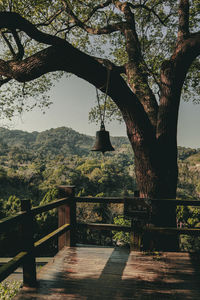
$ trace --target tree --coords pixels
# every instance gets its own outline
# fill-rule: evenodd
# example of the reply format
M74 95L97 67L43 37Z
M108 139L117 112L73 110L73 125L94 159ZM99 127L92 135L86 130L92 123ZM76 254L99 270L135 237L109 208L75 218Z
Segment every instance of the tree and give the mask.
M128 1L106 0L84 1L80 0L40 1L23 1L11 0L1 2L0 25L2 37L2 41L7 49L6 56L0 60L0 66L1 84L10 84L16 81L23 84L23 92L28 84L27 91L31 92L30 82L38 79L39 91L45 91L44 81L50 82L52 77L46 77L52 72L59 71L72 73L86 80L102 92L106 92L118 108L126 125L128 137L134 151L136 175L141 197L162 198L175 198L176 194L178 170L177 163L177 124L179 107L182 90L187 97L189 91L194 97L197 84L198 74L195 70L200 66L197 57L200 53L199 10L198 0L175 0L146 0ZM171 226L175 224L175 210L165 206L158 206L154 220L155 224Z

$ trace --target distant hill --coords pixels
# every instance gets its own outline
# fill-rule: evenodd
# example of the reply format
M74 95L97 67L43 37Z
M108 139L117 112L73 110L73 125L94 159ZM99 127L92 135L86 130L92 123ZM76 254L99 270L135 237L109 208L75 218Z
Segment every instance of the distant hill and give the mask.
M40 132L35 131L31 133L19 130L11 130L4 128L0 128L0 155L6 154L10 151L20 151L24 153L35 154L43 156L53 156L61 154L65 156L74 155L83 156L87 156L91 153L90 150L94 144L95 140L95 137L79 133L71 128L63 127L58 127L60 128L51 129ZM194 164L199 163L200 159L200 149L195 149L182 147L178 147L178 156L179 160L187 160ZM112 154L119 153L132 153L131 147L127 137L111 137L111 142L114 147L116 151Z
M81 156L89 154L96 138L83 134L81 134L70 128L64 127L60 127L55 129L46 130L42 132L35 132L37 131L31 133L19 130L11 130L4 128L0 128L0 152L16 148L29 152L36 152L40 154L47 155L57 155L61 154L66 155L77 155ZM128 145L129 143L127 137L111 137L111 141L114 147L119 148L123 145Z

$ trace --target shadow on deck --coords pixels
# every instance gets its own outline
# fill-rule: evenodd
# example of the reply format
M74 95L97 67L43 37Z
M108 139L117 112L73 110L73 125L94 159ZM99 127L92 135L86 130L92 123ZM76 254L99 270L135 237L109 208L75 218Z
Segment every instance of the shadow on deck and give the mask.
M49 263L42 268L38 276L39 286L37 289L29 289L23 288L18 296L14 298L15 300L36 299L50 299L54 300L67 299L77 299L86 300L99 299L104 300L119 299L150 299L154 300L159 299L200 299L200 262L198 256L185 253L178 253L172 252L164 253L150 254L139 252L131 252L127 249L119 248L89 247L65 247Z

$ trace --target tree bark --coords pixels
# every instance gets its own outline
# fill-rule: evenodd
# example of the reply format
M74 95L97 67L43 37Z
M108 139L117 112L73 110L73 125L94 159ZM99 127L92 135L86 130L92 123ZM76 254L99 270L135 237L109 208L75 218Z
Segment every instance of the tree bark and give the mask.
M177 153L177 142L176 137L177 131L178 109L180 99L174 93L174 107L173 105L174 112L170 114L172 116L171 119L167 117L167 126L163 120L164 116L168 115L169 105L162 105L158 108L163 112L157 115L162 117L161 121L158 117L157 135L152 134L152 130L150 125L144 136L141 131L137 131L130 117L126 122L128 136L134 152L136 177L141 199L142 198L156 199L152 203L152 213L150 222L153 226L160 227L176 227L176 207L168 203L162 201L162 199L172 199L176 198L176 193L178 176ZM179 238L176 236L171 236L167 237L157 233L156 236L148 235L148 239L144 238L144 248L149 250L150 247L157 250L170 251L177 251L179 247ZM171 91L169 96L173 96L173 91ZM166 104L168 100L166 96ZM161 103L165 102L163 99ZM152 245L152 240L154 241Z
M171 156L175 157L177 152L175 147L171 146L170 154L163 153L159 153L158 147L155 147L153 157L149 154L148 156L149 149L140 149L135 152L135 168L138 187L140 191L140 197L155 199L152 203L151 219L148 222L154 226L159 227L176 227L176 206L163 202L162 199L172 199L176 198L176 192L178 173L177 161L172 160ZM177 251L179 248L179 238L176 236L166 236L159 234L154 235L150 234L144 238L143 245L144 249L148 250ZM170 161L170 164L166 163Z

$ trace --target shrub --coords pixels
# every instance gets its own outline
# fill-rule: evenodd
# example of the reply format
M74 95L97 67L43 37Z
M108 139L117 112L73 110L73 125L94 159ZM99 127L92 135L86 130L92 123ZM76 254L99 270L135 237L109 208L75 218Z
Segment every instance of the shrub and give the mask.
M0 283L0 298L1 300L5 300L12 299L19 291L22 285L22 282L20 281L16 281L12 280L14 281L4 281Z

